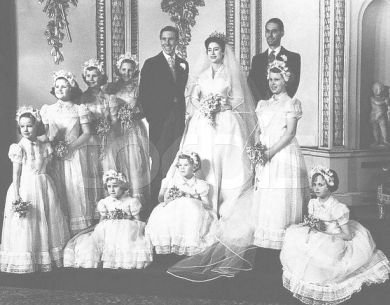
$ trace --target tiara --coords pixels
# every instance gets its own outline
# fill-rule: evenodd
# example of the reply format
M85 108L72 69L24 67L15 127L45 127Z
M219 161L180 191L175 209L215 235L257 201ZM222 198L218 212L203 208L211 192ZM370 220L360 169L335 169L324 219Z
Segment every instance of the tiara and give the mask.
M287 59L288 58L284 55L281 55L282 60L275 60L268 64L267 77L269 79L270 72L271 72L270 70L274 68L278 69L282 75L285 81L288 81L291 75L286 63Z
M133 61L135 64L137 70L138 68L138 61L136 57L129 52L124 53L126 54L121 54L118 59L116 63L116 66L118 70L119 70L121 66L123 61L127 59Z
M53 73L54 84L55 83L57 79L62 78L66 79L69 83L72 86L70 87L75 87L76 85L76 80L74 74L70 72L64 70L60 70Z
M193 164L194 168L194 172L201 168L201 160L199 154L195 152L180 152L179 156L182 155L190 157L191 160Z
M18 123L20 118L23 114L28 113L29 113L34 116L37 121L41 121L41 117L38 109L33 108L32 106L22 106L17 110L16 115L16 120Z
M126 184L127 182L127 180L125 176L121 173L114 170L107 170L103 175L103 183L105 184L111 179L115 179L119 181L123 184Z
M221 32L219 32L215 31L211 33L208 38L217 38L223 41L223 42L227 43L227 38L225 34Z
M84 77L86 74L86 72L88 68L96 68L101 74L105 74L103 67L103 62L101 62L98 60L94 58L87 60L82 66L83 72Z
M315 174L320 174L325 179L326 183L330 186L334 186L334 180L335 182L334 174L331 170L323 166L319 165L311 169L310 174L311 180Z

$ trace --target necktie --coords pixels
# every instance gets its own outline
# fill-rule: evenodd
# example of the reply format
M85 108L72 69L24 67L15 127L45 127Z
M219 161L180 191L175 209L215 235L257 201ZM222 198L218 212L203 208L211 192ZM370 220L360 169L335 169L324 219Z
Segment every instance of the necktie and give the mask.
M269 63L273 62L276 58L275 53L276 52L272 50L269 55L268 57L268 61Z
M175 60L173 56L169 57L168 58L168 62L173 78L176 83L176 77L175 64Z

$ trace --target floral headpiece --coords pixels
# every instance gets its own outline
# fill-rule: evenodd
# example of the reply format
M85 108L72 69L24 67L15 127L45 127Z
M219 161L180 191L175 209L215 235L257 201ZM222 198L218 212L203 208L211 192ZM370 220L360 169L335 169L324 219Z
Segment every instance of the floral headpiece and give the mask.
M220 32L215 31L213 32L209 35L209 38L217 38L221 40L225 43L227 43L227 38L225 34Z
M16 120L18 123L20 118L23 114L28 113L29 113L34 116L37 121L41 121L41 117L38 109L33 108L32 106L22 106L17 110L16 115Z
M54 85L56 81L56 80L60 78L63 78L67 80L71 86L71 87L75 87L76 85L76 79L73 73L64 70L60 70L53 73Z
M138 70L138 64L139 64L137 59L136 56L133 55L129 52L124 53L126 54L121 54L118 59L116 63L116 66L118 70L119 70L124 60L130 60L134 62L136 67L136 70Z
M271 72L270 70L274 68L278 69L286 82L288 81L291 75L286 64L287 58L285 55L281 55L282 60L275 60L271 62L268 66L267 77L268 80Z
M201 167L201 160L199 154L195 152L181 152L179 155L179 159L181 155L182 156L186 156L190 157L191 160L193 164L194 168L194 172L200 169Z
M98 60L94 58L92 58L85 62L82 66L83 72L82 72L85 77L87 69L92 68L96 68L102 75L105 74L104 71L103 66L103 62L101 62Z
M334 186L335 182L335 180L334 173L329 169L323 166L319 165L311 169L310 174L311 180L315 174L320 174L325 179L326 183L330 186Z
M114 170L107 170L103 175L103 183L105 184L109 181L107 180L115 179L122 183L123 184L127 184L127 180L125 176L121 173Z

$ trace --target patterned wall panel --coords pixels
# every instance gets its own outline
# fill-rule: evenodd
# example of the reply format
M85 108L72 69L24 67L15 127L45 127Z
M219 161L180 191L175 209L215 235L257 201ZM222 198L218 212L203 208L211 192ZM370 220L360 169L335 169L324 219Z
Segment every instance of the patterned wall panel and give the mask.
M240 0L240 61L242 69L246 72L249 71L250 63L250 6L250 0Z
M115 64L119 55L125 53L125 7L124 0L111 0L111 48L113 73L114 75L114 70Z
M230 46L234 49L235 43L235 1L233 0L226 0L225 4L226 16L226 32L227 40Z
M106 71L106 41L105 37L106 33L106 25L105 0L96 0L96 33L97 55L97 59L105 64L102 66L104 67L104 71Z
M131 0L130 15L131 13L131 53L139 58L139 20L138 11L139 13L138 6L138 0Z

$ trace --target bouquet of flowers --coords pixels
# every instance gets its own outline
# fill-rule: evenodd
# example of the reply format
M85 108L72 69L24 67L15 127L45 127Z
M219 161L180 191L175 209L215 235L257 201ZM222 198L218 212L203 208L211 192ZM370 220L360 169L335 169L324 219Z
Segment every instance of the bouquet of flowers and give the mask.
M135 126L135 122L143 118L143 114L139 107L135 106L133 107L129 104L125 103L125 104L121 106L118 112L118 117L121 122L122 129L123 128L129 130Z
M104 152L107 140L107 137L111 129L111 125L107 118L100 118L96 121L96 125L95 127L96 133L101 140L101 143L99 147L99 157L101 158L104 156Z
M173 186L168 191L167 199L172 200L174 200L178 198L186 196L185 195L185 193L178 188L179 187Z
M304 218L303 226L308 226L309 228L309 234L312 230L316 230L313 232L320 231L324 231L326 227L325 222L313 216L314 215L308 214L310 215L305 215Z
M114 209L116 210L108 212L108 219L132 219L128 213L121 209L117 208Z
M260 142L259 142L254 145L246 147L246 150L248 157L250 160L254 169L257 165L264 166L264 165L266 162L266 158L265 153L266 149L267 149L265 145L264 145Z
M64 159L65 157L68 153L69 152L68 145L65 141L56 141L56 140L51 143L54 151L53 153L56 158L60 159Z
M199 110L203 115L205 118L209 120L210 125L215 126L216 114L221 111L221 105L225 103L226 99L218 94L214 95L215 94L210 94L204 98L200 101L200 106Z
M31 205L31 202L29 201L24 201L21 199L19 199L12 202L12 211L17 214L19 218L23 218L26 217L28 211Z

